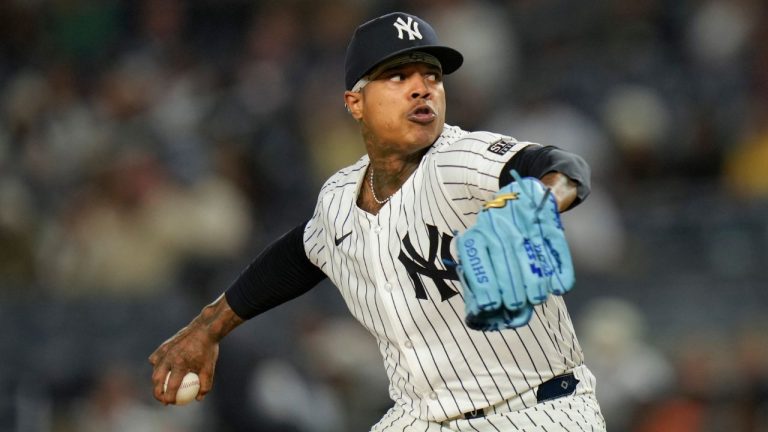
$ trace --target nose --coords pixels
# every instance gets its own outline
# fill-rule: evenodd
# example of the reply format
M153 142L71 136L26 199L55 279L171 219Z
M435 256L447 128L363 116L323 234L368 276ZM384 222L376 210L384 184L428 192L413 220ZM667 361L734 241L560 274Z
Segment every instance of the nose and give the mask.
M410 78L414 81L413 88L411 94L411 99L428 98L431 94L430 88L427 82L428 79L427 76L420 73L414 73Z

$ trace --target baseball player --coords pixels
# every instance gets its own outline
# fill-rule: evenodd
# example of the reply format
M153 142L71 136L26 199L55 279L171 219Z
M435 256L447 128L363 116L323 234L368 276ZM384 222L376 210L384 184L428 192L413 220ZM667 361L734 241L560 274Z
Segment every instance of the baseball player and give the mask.
M398 12L379 17L358 26L347 49L344 100L351 117L358 122L367 154L352 165L337 172L322 186L313 216L266 248L222 295L152 354L154 397L165 404L174 403L176 391L186 371L197 371L201 380L200 400L211 388L220 339L243 322L305 292L327 277L336 285L355 318L373 334L383 357L393 406L371 431L605 431L605 426L595 395L595 379L586 365L562 296L573 284L572 266L558 214L580 203L589 194L589 168L581 158L553 147L545 147L489 132L469 132L444 123L446 108L443 76L459 69L464 58L458 51L440 44L431 25L416 16ZM169 390L163 393L163 381L170 370Z

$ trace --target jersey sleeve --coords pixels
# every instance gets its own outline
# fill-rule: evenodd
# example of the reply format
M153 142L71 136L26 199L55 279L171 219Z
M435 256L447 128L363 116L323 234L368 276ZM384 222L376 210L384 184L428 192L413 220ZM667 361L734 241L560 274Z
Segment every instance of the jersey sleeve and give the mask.
M321 189L321 193L312 216L307 223L304 229L303 236L303 242L306 255L310 261L319 268L323 268L327 259L325 252L325 232L323 220L324 215L322 211L322 206L323 192Z
M538 144L518 141L510 137L488 132L473 132L454 142L440 149L435 159L442 185L448 196L452 198L454 205L465 214L476 213L480 205L489 199L498 191L500 178L505 166L520 150L529 146L539 146Z
M316 205L312 217L307 221L303 235L303 242L306 255L311 262L320 269L325 269L327 263L330 258L328 245L332 240L333 233L328 231L327 227L332 225L329 220L329 214L335 214L330 207L334 206L334 199L338 205L339 199L354 182L350 174L363 169L367 163L367 158L363 157L355 164L338 171L325 182L319 191Z
M267 247L241 274L225 293L227 300L232 308L241 318L248 319L305 293L327 277L323 270L328 259L325 212L323 211L325 199L345 186L345 175L337 173L326 182L321 189L313 215L307 222L301 224Z
M244 319L249 319L301 295L305 293L315 286L326 277L324 273L310 262L304 252L302 234L305 230L305 224L301 224L275 241L262 251L238 277L225 293L228 304L238 316Z

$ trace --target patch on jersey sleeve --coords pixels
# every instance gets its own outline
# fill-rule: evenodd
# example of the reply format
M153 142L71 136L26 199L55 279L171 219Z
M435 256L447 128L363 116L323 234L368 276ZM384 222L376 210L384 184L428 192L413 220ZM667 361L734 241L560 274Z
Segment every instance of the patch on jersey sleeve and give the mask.
M512 141L506 141L502 139L501 140L494 142L490 144L487 150L491 152L499 155L503 155L509 151L516 143Z

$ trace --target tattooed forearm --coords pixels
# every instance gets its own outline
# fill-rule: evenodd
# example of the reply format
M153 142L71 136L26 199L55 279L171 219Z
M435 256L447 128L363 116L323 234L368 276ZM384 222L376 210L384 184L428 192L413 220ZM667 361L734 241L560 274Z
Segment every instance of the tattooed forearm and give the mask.
M219 341L231 331L245 321L236 314L229 306L224 295L222 295L217 300L205 307L195 321L197 325L205 328L210 337L214 340Z

